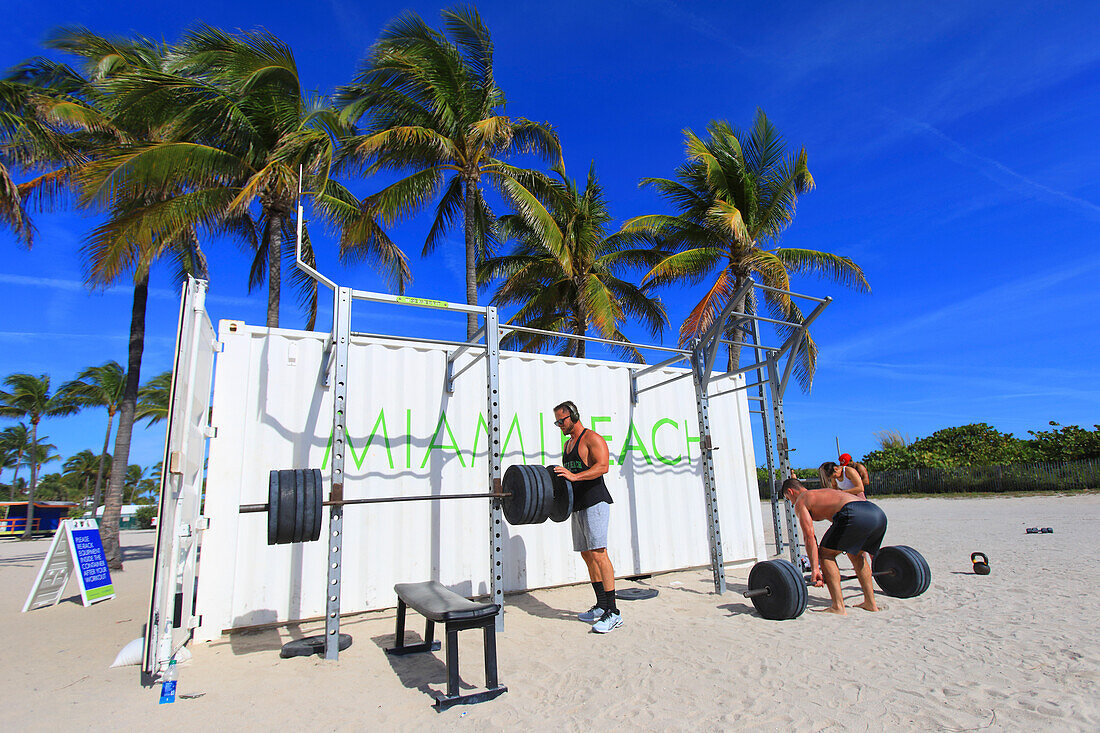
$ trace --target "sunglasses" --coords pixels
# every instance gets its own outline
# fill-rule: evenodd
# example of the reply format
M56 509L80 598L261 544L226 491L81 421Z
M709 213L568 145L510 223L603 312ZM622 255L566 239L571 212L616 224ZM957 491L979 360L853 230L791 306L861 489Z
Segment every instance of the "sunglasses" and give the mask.
M554 424L559 427L563 426L566 420L571 419L568 417L560 419L554 421Z

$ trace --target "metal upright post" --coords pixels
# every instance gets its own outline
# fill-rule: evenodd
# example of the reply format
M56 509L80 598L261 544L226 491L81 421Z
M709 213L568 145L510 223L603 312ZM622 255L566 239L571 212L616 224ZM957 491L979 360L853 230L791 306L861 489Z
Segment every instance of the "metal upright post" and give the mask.
M774 533L775 555L782 554L784 543L782 529L782 511L779 503L783 500L779 495L774 468L774 461L771 438L771 430L767 410L767 402L763 384L765 380L761 377L761 369L756 369L756 377L758 398L760 402L760 415L762 426L762 433L765 450L770 502L772 513ZM757 363L765 362L768 352L760 346L759 322L755 318L751 320L755 359Z
M499 359L499 339L500 333L497 309L488 305L485 316L488 427L488 478L490 491L501 492L501 462L502 458L500 428ZM501 499L490 499L489 530L491 601L503 607L503 519ZM495 627L497 631L503 631L503 614L496 615Z
M705 342L697 340L692 345L691 361L697 400L697 407L699 422L699 441L708 525L711 562L715 593L724 594L726 589L720 529L718 502L714 476L713 447L709 422L709 399L707 393L707 384L709 380Z
M780 480L786 480L790 471L789 450L784 418L778 359L776 353L767 357L770 388L780 472ZM787 532L789 553L791 561L797 567L801 567L800 559L802 552L801 536L793 505L783 497L787 512Z
M348 361L352 296L350 288L338 287L334 292L333 327L333 345L335 356L333 380L333 418L331 480L330 501L343 501L344 458L346 439L346 417ZM335 505L330 508L329 528L328 577L326 588L326 615L325 660L338 660L339 649L340 601L342 530L342 506Z

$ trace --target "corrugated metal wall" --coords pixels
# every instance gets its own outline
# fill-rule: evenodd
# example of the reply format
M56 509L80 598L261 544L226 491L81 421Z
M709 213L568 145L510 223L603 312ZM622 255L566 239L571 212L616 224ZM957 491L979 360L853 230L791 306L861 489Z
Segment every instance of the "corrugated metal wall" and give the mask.
M328 443L332 420L331 392L320 383L324 334L257 328L225 320L220 325L212 423L219 432L211 442L204 514L211 519L203 540L198 602L203 622L195 637L211 640L225 629L323 615L327 544L267 546L265 514L238 514L238 504L266 502L270 469L322 467L328 493ZM608 549L619 576L710 564L699 458L696 402L690 377L648 392L630 405L628 365L506 352L500 363L501 423L505 453L503 463L560 463L563 436L553 424L552 406L568 398L578 403L583 423L606 437L613 464L606 480L614 499ZM487 491L486 372L483 359L458 377L454 395L444 392L445 348L355 338L350 350L348 393L349 452L345 459L345 498ZM435 579L467 595L489 592L488 499L351 506L345 508L341 602L345 612L394 606L393 583ZM725 560L754 561L765 555L746 399L743 391L711 401ZM572 549L569 523L506 528L504 581L507 592L588 580L584 564ZM643 378L642 385L659 382L683 370L663 370ZM474 357L459 357L457 372ZM732 386L723 380L712 391Z

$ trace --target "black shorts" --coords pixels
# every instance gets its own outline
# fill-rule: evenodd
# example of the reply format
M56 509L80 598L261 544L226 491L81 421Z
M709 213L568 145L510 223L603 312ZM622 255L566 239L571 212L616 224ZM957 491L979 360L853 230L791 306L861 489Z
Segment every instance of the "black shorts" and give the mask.
M844 505L833 517L831 526L819 542L820 547L852 554L867 552L873 556L880 548L887 526L887 518L883 511L874 503L864 500L857 500Z

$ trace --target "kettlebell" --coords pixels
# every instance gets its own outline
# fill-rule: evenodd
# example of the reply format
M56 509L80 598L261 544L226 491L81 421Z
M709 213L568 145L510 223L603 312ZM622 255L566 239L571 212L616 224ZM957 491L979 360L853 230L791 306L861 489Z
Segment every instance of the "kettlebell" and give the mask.
M978 552L974 552L971 556L971 560L973 564L974 573L980 575L986 575L990 574L990 569L988 559L984 553Z

